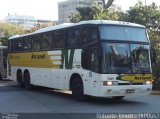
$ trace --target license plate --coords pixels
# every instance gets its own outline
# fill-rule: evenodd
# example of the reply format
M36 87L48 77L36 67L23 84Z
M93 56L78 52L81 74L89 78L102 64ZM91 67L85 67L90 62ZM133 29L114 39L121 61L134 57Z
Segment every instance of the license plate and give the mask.
M126 93L134 93L136 91L133 89L128 89L127 88Z

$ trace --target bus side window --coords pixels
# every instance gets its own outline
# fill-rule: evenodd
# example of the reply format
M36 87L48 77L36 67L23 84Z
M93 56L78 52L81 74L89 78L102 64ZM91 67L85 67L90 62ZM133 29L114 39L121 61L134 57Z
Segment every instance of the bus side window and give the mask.
M98 48L90 48L92 49L88 49L82 50L82 67L85 69L87 69L95 72L99 72L99 63L98 52Z
M65 36L65 32L63 31L54 31L53 36L53 48L63 48L64 46Z
M52 41L52 33L51 32L49 33L44 33L42 39L42 44L41 49L43 50L47 50L51 49Z
M29 38L25 38L24 43L24 49L23 47L24 51L30 51L31 49L31 39Z
M13 49L11 49L15 52L19 52L23 51L23 46L24 44L23 39L17 39L11 42L13 43L12 46Z
M82 38L81 41L82 39L82 44L88 43L90 40L90 29L88 27L84 27L83 29L82 27Z
M39 36L34 36L32 40L32 50L37 51L41 50L40 49L41 43L41 37Z
M69 48L72 48L80 46L80 30L78 29L72 29L74 30L69 30L67 38L67 44Z
M96 72L99 72L99 62L98 58L99 60L98 55L98 49L96 48L92 48L94 49L91 49L89 60L90 64L90 69Z
M98 32L97 27L93 27L92 29L91 27L91 40L93 41L97 41L98 39Z

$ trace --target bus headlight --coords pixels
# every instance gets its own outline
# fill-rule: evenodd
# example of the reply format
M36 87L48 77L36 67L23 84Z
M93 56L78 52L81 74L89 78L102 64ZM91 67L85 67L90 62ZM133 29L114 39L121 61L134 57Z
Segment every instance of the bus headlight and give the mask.
M145 81L144 84L147 85L151 85L152 83L152 81Z
M118 81L103 81L103 86L109 86L118 85Z

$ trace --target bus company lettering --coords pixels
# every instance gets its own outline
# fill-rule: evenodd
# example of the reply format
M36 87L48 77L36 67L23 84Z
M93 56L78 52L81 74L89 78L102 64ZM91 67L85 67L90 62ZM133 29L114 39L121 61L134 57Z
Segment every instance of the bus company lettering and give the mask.
M151 75L150 77L143 77L135 76L135 80L151 80L152 79Z
M31 59L45 59L45 54L41 54L37 55L38 54L32 54L31 57Z

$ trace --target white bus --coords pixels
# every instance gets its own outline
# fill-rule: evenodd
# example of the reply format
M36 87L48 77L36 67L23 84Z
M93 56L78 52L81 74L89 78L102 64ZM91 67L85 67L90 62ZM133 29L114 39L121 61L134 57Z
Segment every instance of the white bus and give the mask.
M0 46L0 79L5 78L7 78L7 47L5 46Z
M34 85L49 87L51 88L72 91L73 96L78 100L82 100L86 99L86 96L105 97L112 97L116 99L121 99L126 96L131 95L139 95L150 94L152 87L152 75L150 55L150 42L145 27L141 25L132 23L116 21L98 20L92 20L88 21L84 21L77 23L68 23L41 29L29 34L18 36L14 36L9 39L9 63L11 67L11 78L16 81L20 87L25 86L28 90Z

